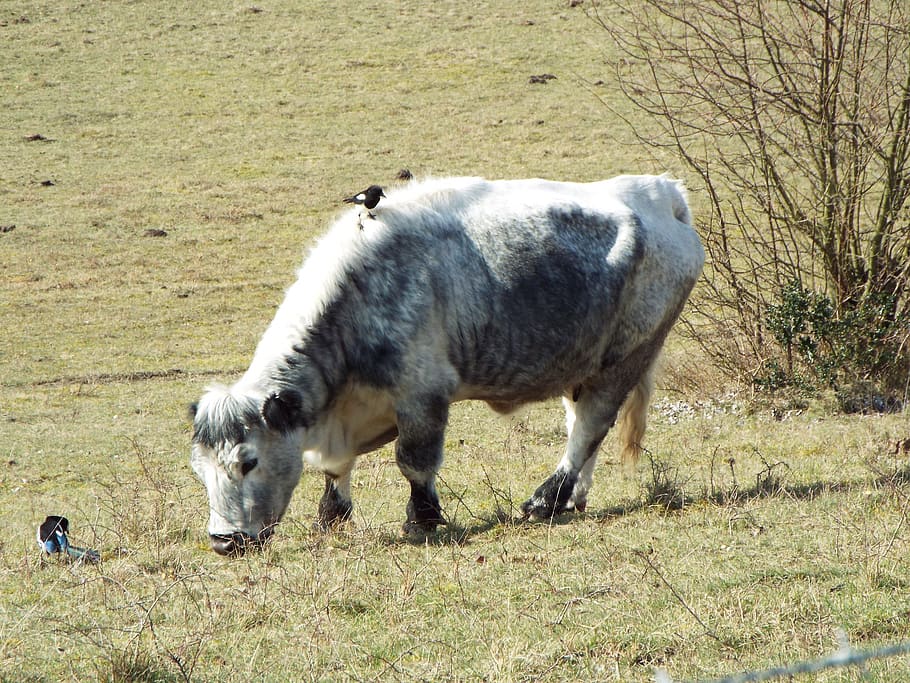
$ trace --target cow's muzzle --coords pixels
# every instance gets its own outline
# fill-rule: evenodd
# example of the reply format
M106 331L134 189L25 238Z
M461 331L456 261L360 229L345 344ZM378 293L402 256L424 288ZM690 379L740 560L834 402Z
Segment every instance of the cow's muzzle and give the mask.
M254 537L240 531L229 534L210 534L210 541L212 550L221 556L232 557L242 556L248 549L261 550L272 535L274 527L268 526L261 531L258 536Z

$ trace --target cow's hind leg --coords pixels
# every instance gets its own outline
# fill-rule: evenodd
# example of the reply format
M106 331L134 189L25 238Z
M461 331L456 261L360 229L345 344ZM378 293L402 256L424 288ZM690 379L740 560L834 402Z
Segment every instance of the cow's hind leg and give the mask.
M569 434L566 452L552 475L538 487L534 494L522 506L522 512L527 516L539 519L548 519L557 514L573 509L583 510L586 504L586 496L591 483L597 452L608 431L614 424L623 396L614 391L598 391L586 389L580 392L577 402L565 399Z
M600 388L583 387L564 398L567 417L568 442L566 452L555 471L521 507L526 516L545 519L572 509L583 511L587 503L587 495L593 480L593 473L600 445L609 430L615 423L621 406L626 402L620 427L620 439L624 462L627 472L633 471L641 449L640 443L645 429L647 412L652 391L656 344L643 347L623 364L622 371L601 379Z
M623 468L626 475L634 474L642 449L641 444L647 423L647 413L653 389L654 373L653 361L637 384L626 396L618 413L615 426L617 430ZM598 448L593 453L584 464L581 469L571 497L566 507L582 512L586 509L588 493L593 482L593 473L596 465ZM568 431L571 435L573 419L568 419L569 414L574 416L574 406L565 398Z
M565 509L574 509L581 512L585 510L587 502L587 494L593 481L593 473L597 459L597 448L594 453L589 457L581 468L570 499L565 505ZM578 397L574 390L572 399L568 396L563 397L563 402L566 413L566 423L567 435L572 436L576 419L575 405Z
M446 524L435 487L435 479L443 458L444 433L448 415L448 401L441 397L426 397L419 401L411 401L397 408L396 413L399 434L396 449L396 460L400 470L410 483L411 493L406 510L406 520L402 531L408 535L424 532L433 532L439 524Z

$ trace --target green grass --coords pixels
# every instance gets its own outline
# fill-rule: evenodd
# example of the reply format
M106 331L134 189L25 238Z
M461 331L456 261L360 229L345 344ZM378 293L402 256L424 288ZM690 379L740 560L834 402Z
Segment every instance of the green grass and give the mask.
M330 536L311 529L322 478L308 469L279 533L265 553L227 562L207 549L205 492L189 471L187 406L209 382L235 378L244 368L307 247L340 209L340 197L372 182L388 183L402 166L417 173L594 179L625 172L660 172L598 97L630 116L613 85L605 39L581 9L564 3L343 2L295 7L214 3L50 3L0 7L0 226L17 226L0 234L0 566L0 681L343 680L648 681L658 665L677 678L709 677L831 653L840 626L858 648L910 639L909 464L890 453L890 441L907 437L907 417L834 417L816 408L777 422L767 412L697 413L674 424L655 408L639 479L624 480L608 437L587 514L548 525L520 523L515 508L550 472L564 445L562 410L551 402L506 421L471 403L454 408L440 490L451 525L429 544L410 544L397 538L407 494L389 447L363 458L354 477L354 523ZM69 516L73 543L100 549L105 561L91 568L42 559L34 542L34 527L50 513ZM868 681L908 678L907 657L872 663ZM691 367L693 352L673 339L667 376ZM857 671L836 669L814 680L858 681ZM715 386L696 362L688 386ZM539 72L558 76L543 86L527 83Z

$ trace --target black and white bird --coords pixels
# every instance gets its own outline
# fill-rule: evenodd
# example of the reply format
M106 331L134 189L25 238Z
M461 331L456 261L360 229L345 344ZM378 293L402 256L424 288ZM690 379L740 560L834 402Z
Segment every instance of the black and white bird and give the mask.
M59 553L77 560L92 562L100 562L100 554L94 550L70 545L67 536L69 529L69 523L66 517L52 515L47 517L39 527L37 533L38 544L47 555Z
M385 197L382 188L377 185L371 185L370 187L352 196L348 197L343 200L344 203L350 203L364 206L367 210L367 216L371 219L376 217L371 212L378 204L381 198Z

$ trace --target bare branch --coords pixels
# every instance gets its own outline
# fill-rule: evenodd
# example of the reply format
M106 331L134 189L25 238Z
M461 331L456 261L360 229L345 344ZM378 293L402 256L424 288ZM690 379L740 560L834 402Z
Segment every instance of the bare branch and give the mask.
M839 319L864 320L877 342L891 349L872 359L849 361L857 372L888 372L889 367L906 376L894 349L903 335L910 291L906 262L910 254L910 50L910 11L901 0L796 0L784 3L767 0L691 0L680 4L657 0L614 0L610 6L632 17L613 27L595 4L594 19L607 31L623 56L615 67L622 92L659 127L659 137L639 133L633 121L627 121L642 143L657 149L673 148L704 188L711 216L702 227L709 257L705 284L697 290L695 307L711 324L734 324L743 336L740 374L750 374L769 358L764 329L767 309L790 282L806 283L830 296Z

